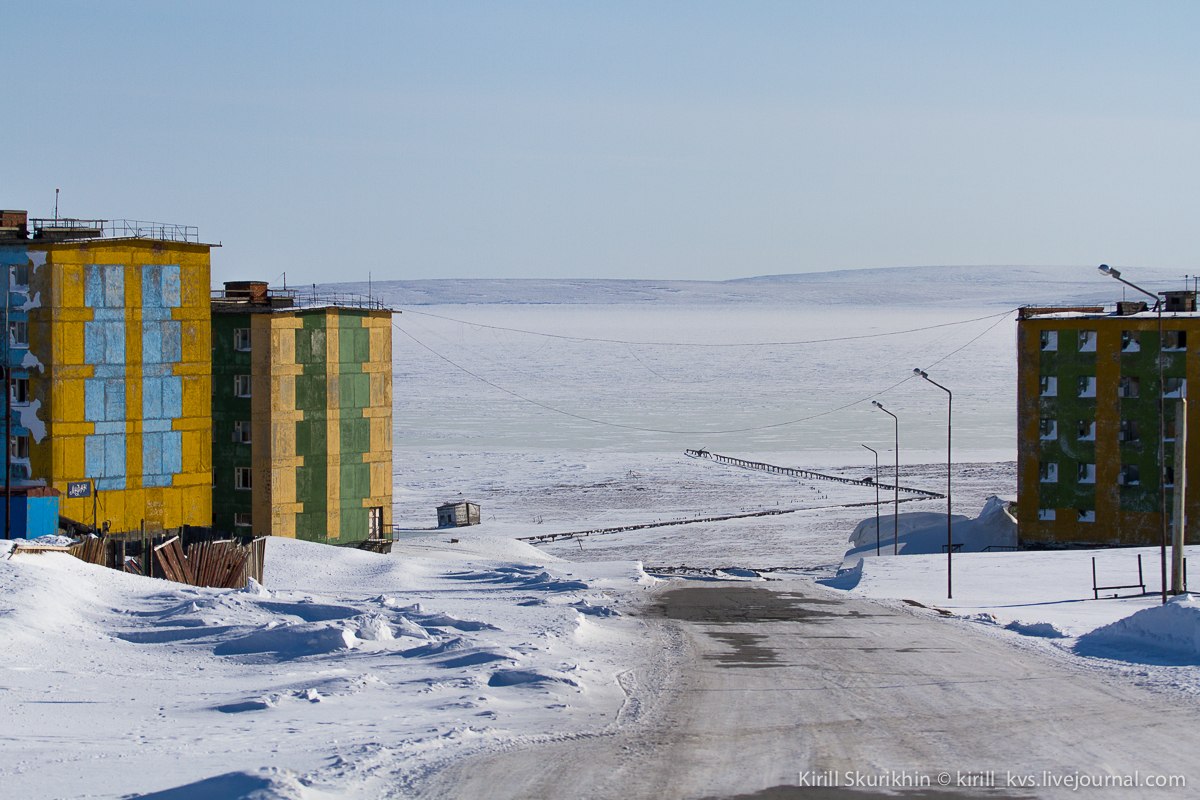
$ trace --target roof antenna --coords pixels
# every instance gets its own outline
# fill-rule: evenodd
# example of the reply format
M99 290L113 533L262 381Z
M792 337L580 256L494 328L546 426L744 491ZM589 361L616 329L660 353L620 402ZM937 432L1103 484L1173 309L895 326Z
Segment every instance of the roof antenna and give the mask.
M56 188L55 193L56 191L55 210L55 223L57 223L58 218L59 192L60 190Z

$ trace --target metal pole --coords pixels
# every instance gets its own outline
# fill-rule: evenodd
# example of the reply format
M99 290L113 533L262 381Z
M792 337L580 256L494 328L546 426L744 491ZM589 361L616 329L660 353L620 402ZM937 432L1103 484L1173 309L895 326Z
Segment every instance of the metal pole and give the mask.
M1158 400L1159 422L1158 453L1160 469L1159 491L1160 519L1161 526L1160 539L1161 599L1164 605L1167 601L1167 558L1166 554L1168 535L1165 482L1166 475L1165 452L1164 389L1162 358L1163 339L1162 318L1162 300L1159 296L1140 287L1120 277L1121 273L1117 270L1103 264L1098 268L1101 272L1142 293L1155 299L1156 303L1158 335L1158 349L1156 355L1158 367Z
M6 298L4 319L5 339L5 361L4 365L5 385L5 449L6 453L5 486L5 539L11 539L11 462L12 454L11 429L11 359L10 350L11 334L9 324L9 310L11 303L11 296L6 286L5 294Z
M1175 474L1173 491L1174 503L1174 510L1172 538L1172 595L1178 595L1184 593L1186 584L1184 573L1184 554L1186 515L1185 507L1186 481L1187 400L1181 398L1176 404L1174 448L1175 452L1174 465Z
M952 503L951 486L952 464L951 452L952 432L952 392L947 388L929 378L927 373L919 369L913 369L915 374L948 394L948 423L947 446L947 580L947 598L952 600L952 553L953 549L952 532Z
M888 415L893 417L895 429L895 464L894 509L894 543L893 554L898 556L898 499L899 477L898 417L890 412L877 401L872 401L872 404Z
M862 446L872 452L875 457L875 476L876 500L875 504L876 516L876 534L877 556L880 555L880 513L879 504L880 500L879 493L879 471L878 452L864 444Z

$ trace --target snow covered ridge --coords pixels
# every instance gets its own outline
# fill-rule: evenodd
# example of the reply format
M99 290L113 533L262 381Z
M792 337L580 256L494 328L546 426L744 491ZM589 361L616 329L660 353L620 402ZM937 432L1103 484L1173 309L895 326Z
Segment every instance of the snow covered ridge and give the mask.
M617 676L646 657L642 623L623 612L632 599L655 583L635 561L571 564L506 538L456 532L456 545L437 535L399 543L390 556L281 539L269 540L265 587L252 582L244 591L199 588L121 573L57 553L0 559L0 637L9 644L0 656L8 729L22 728L22 738L7 745L0 776L8 794L29 798L75 796L117 797L214 780L262 788L269 797L314 797L292 789L332 782L342 792L378 779L399 784L440 759L534 737L596 731L614 723L626 697ZM62 769L59 744L66 739L80 743L71 758L87 768ZM355 775L344 775L345 763L354 763Z
M765 276L727 281L677 281L590 279L444 279L325 284L318 287L318 292L342 291L381 298L385 303L402 306L509 303L524 304L591 304L654 303L675 305L738 302L796 303L813 301L816 294L826 304L930 305L948 302L981 301L999 306L1038 303L1112 302L1119 298L1096 271L1095 265L1081 266L978 266L900 267ZM1179 277L1168 270L1140 269L1144 281L1179 281Z

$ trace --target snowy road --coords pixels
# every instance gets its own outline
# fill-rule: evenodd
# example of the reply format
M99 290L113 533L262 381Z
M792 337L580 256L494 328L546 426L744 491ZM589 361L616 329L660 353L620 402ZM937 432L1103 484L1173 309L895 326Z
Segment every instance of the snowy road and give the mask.
M919 797L941 796L938 779L949 780L948 796L1079 797L1177 797L1187 790L1144 786L1162 776L1182 776L1194 787L1200 780L1200 756L1190 744L1198 708L1193 702L1151 693L1072 664L1039 657L953 621L934 620L931 610L898 611L881 604L843 599L806 581L768 584L690 584L665 590L645 613L653 635L661 639L663 658L637 675L628 720L601 736L574 738L464 761L431 777L420 793L427 798L655 798L882 796L871 784L893 790L928 778L934 793L916 792ZM1143 786L1074 790L1074 777L1117 776ZM862 793L769 789L807 784L846 785L857 779Z

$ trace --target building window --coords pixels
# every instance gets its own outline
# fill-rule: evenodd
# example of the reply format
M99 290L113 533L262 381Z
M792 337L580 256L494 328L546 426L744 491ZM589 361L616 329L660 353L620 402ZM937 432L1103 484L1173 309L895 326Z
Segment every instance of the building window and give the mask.
M1121 348L1122 352L1140 352L1140 343L1137 331L1122 331L1121 338Z
M1090 523L1095 521L1095 510L1090 510L1078 509L1078 521Z
M211 478L212 484L212 488L216 489L217 483L217 471L215 467L212 470L212 474Z
M233 441L236 443L251 444L251 423L247 421L239 421L234 423Z
M1058 480L1058 466L1057 462L1040 461L1039 464L1039 471L1040 481L1044 483L1056 483Z
M234 349L237 351L251 351L251 329L247 328L234 328Z
M1140 484L1140 472L1139 465L1135 464L1123 464L1117 481L1121 485L1131 486Z
M1041 376L1040 381L1040 395L1043 397L1053 397L1057 395L1057 378L1054 376Z
M1119 378L1118 396L1122 398L1138 398L1140 389L1140 379L1135 376L1123 376Z
M1164 398L1186 398L1186 378L1164 378L1163 395Z
M29 342L28 335L28 323L24 321L12 321L9 323L10 339L13 346L18 347L28 347Z
M1095 464L1081 462L1078 464L1077 477L1077 483L1086 484L1095 484Z
M375 539L379 539L383 538L383 507L370 507L368 510L368 538Z
M1139 439L1139 430L1137 421L1133 420L1121 420L1118 433L1118 441L1128 443L1137 442Z
M1055 440L1058 438L1057 431L1057 422L1053 419L1041 419L1040 424L1040 439L1044 441Z
M12 402L18 404L27 404L29 401L29 378L14 378L12 382Z
M1054 330L1041 330L1040 335L1041 351L1056 351L1058 343L1058 331Z
M247 398L251 396L251 380L249 375L236 375L234 382L234 392L236 397Z
M1186 349L1186 331L1165 331L1165 344L1164 349L1171 350L1181 350Z
M250 513L234 513L234 527L251 527L252 525Z
M251 490L251 469L246 467L239 467L235 469L235 489L242 490Z
M13 266L12 275L12 282L14 286L27 287L29 282L29 275L28 262L17 264Z
M15 435L10 437L10 449L11 457L17 459L28 459L30 456L30 437L27 435Z
M1164 486L1168 488L1173 487L1175 482L1174 479L1174 467L1169 465L1165 467L1165 477Z
M1084 441L1095 441L1095 421L1088 419L1078 421L1077 440Z
M1056 517L1055 510L1052 508L1038 509L1038 517L1039 521L1054 521Z
M1094 398L1096 395L1096 380L1095 376L1079 376L1078 381L1078 397L1083 398Z
M1097 331L1093 330L1080 330L1078 333L1078 352L1096 352Z

